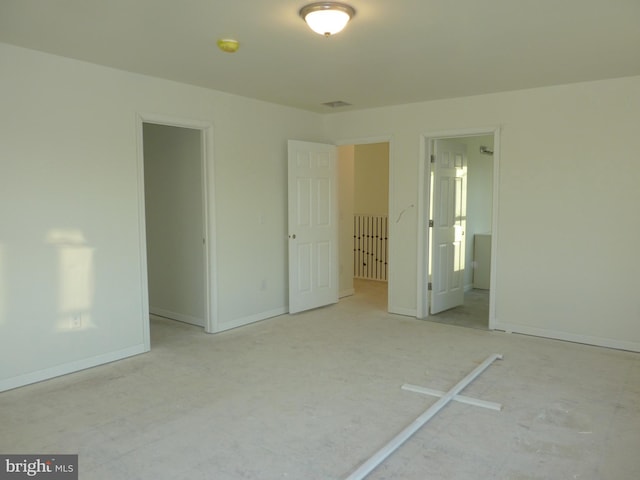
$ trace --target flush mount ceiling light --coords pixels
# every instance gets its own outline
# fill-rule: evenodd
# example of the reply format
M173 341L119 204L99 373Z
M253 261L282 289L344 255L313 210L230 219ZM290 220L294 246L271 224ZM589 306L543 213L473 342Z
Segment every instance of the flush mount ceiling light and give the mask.
M313 31L321 35L328 37L343 30L346 25L349 21L356 13L354 8L348 5L336 2L317 2L304 6L299 12L299 14Z

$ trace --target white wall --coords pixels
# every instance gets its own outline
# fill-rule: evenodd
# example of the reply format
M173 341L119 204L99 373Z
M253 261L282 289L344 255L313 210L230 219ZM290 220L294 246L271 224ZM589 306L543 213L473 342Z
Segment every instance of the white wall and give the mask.
M496 305L498 328L640 350L640 297L636 292L640 258L632 253L640 240L640 159L640 77L635 77L319 116L315 114L0 44L0 162L0 390L5 389L145 351L143 282L137 156L137 112L208 122L214 126L215 195L209 201L215 207L218 299L215 312L220 330L282 313L287 305L286 151L288 138L322 142L375 137L392 138L390 206L391 233L390 310L406 314L416 313L418 168L422 135L453 129L501 126L499 194Z
M464 280L465 288L471 288L473 281L474 234L491 233L492 223L493 156L480 153L480 146L485 146L493 150L493 136L476 136L474 137L466 137L460 141L467 146L468 167L467 176L467 216L465 254L465 271Z
M640 257L633 254L633 246L640 242L640 162L638 156L640 148L640 77L617 79L333 114L324 120L333 140L373 136L392 135L394 148L390 158L392 174L390 218L395 219L404 211L400 221L392 222L390 304L391 312L416 312L417 292L417 214L418 176L422 135L451 130L500 126L501 132L499 165L500 181L494 186L499 196L496 292L496 327L504 329L636 350L640 350L640 296L637 292Z
M389 177L389 146L388 142L379 143L361 144L354 146L355 171L354 176L354 193L355 197L354 204L355 213L367 215L388 215Z
M145 212L149 306L151 313L203 326L205 325L205 273L206 261L203 242L204 228L203 222L202 167L202 147L201 130L146 123L143 128L144 146L144 168Z
M355 168L355 149L354 145L337 146L338 172L338 179L339 229L339 296L342 297L354 294L353 277L353 266L354 260L353 243L353 223L355 194L354 190L355 186L354 174Z
M139 112L207 122L214 125L215 195L210 201L215 204L218 296L216 316L221 330L287 311L286 158L288 138L325 142L320 115L181 84L124 72L0 43L0 158L1 164L0 189L0 390L5 389L145 351L143 305L137 152L137 116Z

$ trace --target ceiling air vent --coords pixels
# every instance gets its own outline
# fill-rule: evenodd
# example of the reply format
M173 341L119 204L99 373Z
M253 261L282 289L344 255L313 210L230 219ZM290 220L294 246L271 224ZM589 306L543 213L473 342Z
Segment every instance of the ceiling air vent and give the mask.
M324 105L333 108L335 108L349 106L352 104L339 100L337 101L332 101L324 103L322 104Z

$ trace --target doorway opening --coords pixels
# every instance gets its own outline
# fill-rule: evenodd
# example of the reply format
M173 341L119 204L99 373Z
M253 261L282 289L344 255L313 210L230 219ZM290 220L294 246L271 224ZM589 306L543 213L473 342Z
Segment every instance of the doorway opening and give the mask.
M390 144L388 140L378 139L359 143L338 146L339 208L339 265L340 297L351 295L362 295L370 306L378 310L388 311L389 247L390 240L389 223L389 168Z
M139 118L140 151L139 156L139 177L141 196L141 248L143 252L143 313L149 320L145 326L145 341L147 348L151 347L150 323L155 322L177 321L203 328L207 332L215 331L211 314L212 298L209 272L212 266L211 249L209 239L212 229L209 216L210 206L207 199L211 197L210 190L209 165L211 158L211 126L187 121L175 121L146 116Z
M419 214L419 242L418 317L437 322L490 330L495 320L495 263L494 256L497 233L497 193L495 189L498 165L498 129L473 131L437 133L423 137L424 162L421 166Z

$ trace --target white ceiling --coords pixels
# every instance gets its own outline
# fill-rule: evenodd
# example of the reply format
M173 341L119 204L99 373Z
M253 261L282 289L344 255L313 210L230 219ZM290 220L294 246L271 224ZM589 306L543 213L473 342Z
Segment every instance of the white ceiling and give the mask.
M42 51L317 112L331 112L634 75L640 75L640 0L350 0L358 14L343 32L328 39L311 32L297 14L305 0L0 0L0 41ZM236 54L223 53L216 48L217 38L234 37L242 44ZM339 99L354 105L334 110L321 104Z

